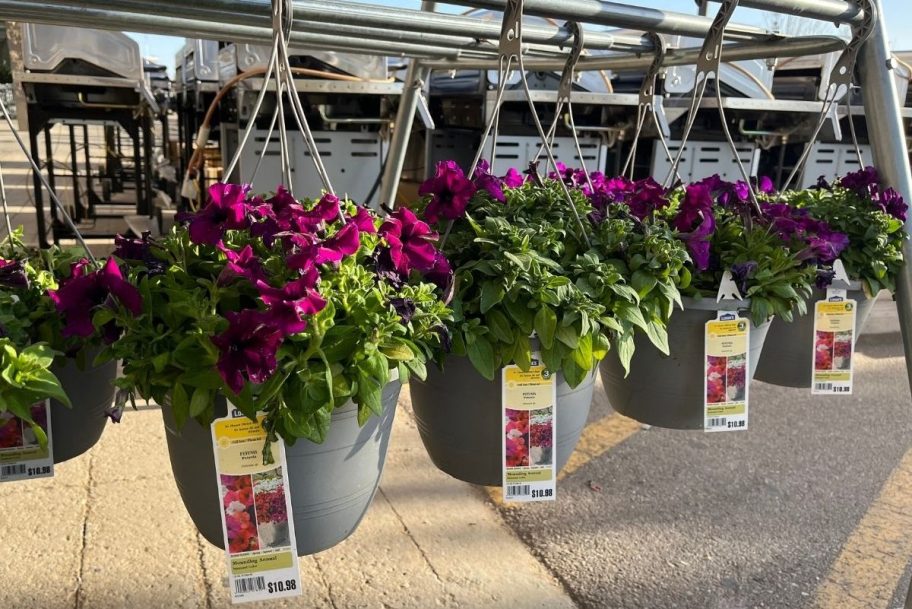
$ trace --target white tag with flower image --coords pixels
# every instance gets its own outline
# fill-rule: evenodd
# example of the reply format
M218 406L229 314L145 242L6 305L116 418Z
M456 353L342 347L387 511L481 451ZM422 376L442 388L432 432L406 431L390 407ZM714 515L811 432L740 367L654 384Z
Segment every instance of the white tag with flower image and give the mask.
M556 487L556 377L542 364L538 353L532 353L530 371L524 372L516 364L502 368L502 479L504 501L530 502L554 500Z
M283 441L270 443L269 453L264 453L266 432L261 425L266 413L259 413L255 423L230 406L230 415L213 421L211 428L219 490L220 508L228 567L229 583L232 603L296 596L302 594L284 447Z
M44 432L47 438L46 446L42 448L40 441L31 425L8 412L0 413L0 482L23 480L54 476L54 468L50 407L49 399L31 405L30 414L32 419Z
M854 342L857 302L846 298L846 290L827 289L827 299L815 303L814 312L814 340L812 360L812 372L813 376L811 389L813 395L852 395Z
M704 373L704 428L706 432L747 430L748 426L748 411L749 385L747 381L749 368L749 320L738 316L737 312L720 311L716 320L708 321L705 326Z

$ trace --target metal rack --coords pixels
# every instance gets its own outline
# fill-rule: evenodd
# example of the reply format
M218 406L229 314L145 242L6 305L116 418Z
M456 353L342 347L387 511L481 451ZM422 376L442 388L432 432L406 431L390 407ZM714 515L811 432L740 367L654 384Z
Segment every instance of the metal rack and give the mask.
M411 57L400 102L381 194L384 201L394 200L418 101L433 70L487 69L495 65L499 25L470 17L432 14L433 3L423 3L424 12L339 1L301 1L296 4L290 47ZM270 40L269 0L198 0L191 4L178 0L82 0L77 3L64 0L0 0L0 12L9 19L162 33L263 44ZM895 61L889 52L885 23L879 19L871 37L859 48L857 71L872 154L885 182L912 201L912 178L905 138L895 136L905 131L894 75ZM638 6L592 0L525 0L525 13L557 20L703 38L710 30L713 19ZM834 36L784 37L753 27L733 24L725 29L724 61L811 55L842 50L846 42ZM646 69L654 46L647 36L590 33L587 48L616 50L619 54L609 57L583 57L577 66L579 70ZM742 0L742 6L812 18L832 23L857 25L864 21L863 3L852 0ZM549 24L524 27L526 69L561 70L572 34L568 26ZM906 264L898 280L897 298L908 370L912 380L912 265ZM662 63L666 67L696 63L700 47L669 49ZM456 4L503 11L510 0L457 0ZM780 108L814 112L820 102L779 101ZM756 107L756 100L729 98L722 103L730 109ZM912 260L912 242L905 243L906 260ZM873 7L880 8L880 0L870 0Z

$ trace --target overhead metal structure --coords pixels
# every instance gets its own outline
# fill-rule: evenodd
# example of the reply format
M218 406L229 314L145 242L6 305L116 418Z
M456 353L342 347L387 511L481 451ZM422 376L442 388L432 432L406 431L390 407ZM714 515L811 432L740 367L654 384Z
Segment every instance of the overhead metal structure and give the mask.
M411 126L422 94L432 70L487 69L495 65L500 31L498 24L466 16L432 14L433 3L423 3L423 11L390 8L337 0L302 0L296 3L289 46L411 58L398 110L381 192L383 200L390 201L395 197ZM158 33L263 44L271 41L270 0L164 0L0 0L0 13L8 19ZM710 18L603 0L525 0L524 11L528 15L643 31L643 36L587 31L587 48L619 52L609 57L583 57L577 70L644 70L651 64L653 44L645 33L667 33L702 38L710 32L714 22ZM884 181L912 201L912 182L900 108L884 22L880 18L868 39L861 45L857 70L873 155ZM723 61L788 57L842 50L847 43L836 36L783 37L752 26L730 24L724 28ZM855 26L868 22L880 13L881 0L741 0L741 6ZM522 47L526 70L561 70L573 32L565 25L531 25L525 29ZM898 281L898 297L907 365L912 383L912 267L907 263ZM700 48L669 49L662 60L665 67L700 62ZM457 4L500 11L516 0L456 0ZM755 100L724 98L702 102L731 108L759 103ZM803 109L813 112L821 103L765 100L764 104L811 104ZM905 259L912 262L912 241L905 242ZM911 216L906 230L912 230Z

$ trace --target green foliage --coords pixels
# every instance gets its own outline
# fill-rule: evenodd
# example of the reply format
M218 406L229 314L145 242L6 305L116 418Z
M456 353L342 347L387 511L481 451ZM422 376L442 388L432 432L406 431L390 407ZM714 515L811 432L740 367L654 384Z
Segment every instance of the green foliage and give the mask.
M550 179L504 190L507 203L500 203L481 190L471 199L466 218L454 222L443 250L456 268L456 293L453 302L454 318L450 325L454 340L454 354L467 356L481 375L492 380L500 368L513 363L528 370L532 348L539 351L545 364L550 370L562 372L571 387L580 384L609 350L611 344L636 331L646 332L659 349L668 352L665 324L675 303L680 303L676 280L688 256L664 222L649 227L632 218L622 206L611 207L610 219L595 224L585 219L594 209L580 190L571 189L572 201L587 228L583 235L558 182ZM620 351L626 368L633 350ZM529 341L534 330L536 342Z
M782 199L791 205L807 210L815 217L825 221L834 229L848 236L849 244L839 256L851 280L861 281L866 292L873 297L883 288L895 292L895 280L902 267L902 243L907 237L901 221L880 209L869 198L860 196L855 191L841 186L837 183L829 187L782 193Z
M206 426L213 420L213 398L219 393L252 419L259 410L267 412L264 424L271 437L280 436L291 445L298 437L322 443L328 432L333 411L352 399L358 406L358 420L362 425L371 415L380 414L382 390L397 373L403 383L412 375L424 379L427 361L439 344L444 321L450 314L434 285L415 278L399 286L376 272L376 251L382 240L376 235L362 232L360 250L338 263L321 265L318 291L328 303L318 314L306 316L306 330L286 337L277 354L277 371L262 383L246 382L239 395L231 391L216 368L221 353L211 339L228 328L227 313L256 307L260 293L248 280L226 274L226 256L215 246L192 244L186 227L178 226L152 245L152 255L164 266L162 272L150 273L147 265L134 265L129 278L139 289L145 302L142 315L120 319L125 331L105 356L123 360L123 376L116 385L158 403L170 403L179 426L191 418ZM236 252L248 244L273 279L280 283L295 280L299 271L288 268L281 238L271 245L243 230L228 230L223 242ZM406 321L391 304L392 298L404 298L414 303L414 314ZM341 227L335 225L326 229L328 238ZM355 205L343 203L350 212ZM306 209L315 201L304 201Z
M61 387L58 378L49 370L57 353L44 343L33 344L18 351L9 338L0 338L0 413L9 412L29 424L42 447L47 445L47 437L43 429L31 418L31 406L52 397L69 407L70 401Z

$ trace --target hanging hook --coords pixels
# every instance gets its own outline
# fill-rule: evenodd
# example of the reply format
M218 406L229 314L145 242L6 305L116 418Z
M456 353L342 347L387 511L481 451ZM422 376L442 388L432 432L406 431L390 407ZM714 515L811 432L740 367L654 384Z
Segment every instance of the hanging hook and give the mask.
M806 146L802 154L781 189L786 191L798 173L803 170L812 148L827 118L832 119L837 140L842 138L837 111L838 103L844 96L850 95L857 57L862 46L872 34L877 24L878 16L876 4L870 0L858 0L859 8L864 12L861 24L852 26L852 38L843 50L830 72L829 81L823 96L821 112Z
M652 42L654 50L654 58L646 72L638 96L637 119L635 130L629 153L620 175L627 174L629 166L630 178L633 179L634 161L639 139L647 114L650 114L657 131L660 142L670 163L675 164L667 142L670 132L662 100L662 96L657 93L657 79L662 70L667 48L666 42L658 33L649 32L644 35ZM674 173L679 181L681 178L675 167Z
M563 70L559 84L554 117L551 125L546 135L549 139L549 143L553 147L558 125L564 105L567 109L567 122L580 164L590 189L594 188L584 160L577 130L575 126L574 115L572 107L572 93L576 67L584 51L584 36L582 26L577 22L568 22L564 25L573 35L573 45ZM545 147L544 140L535 155L532 162L537 163Z

